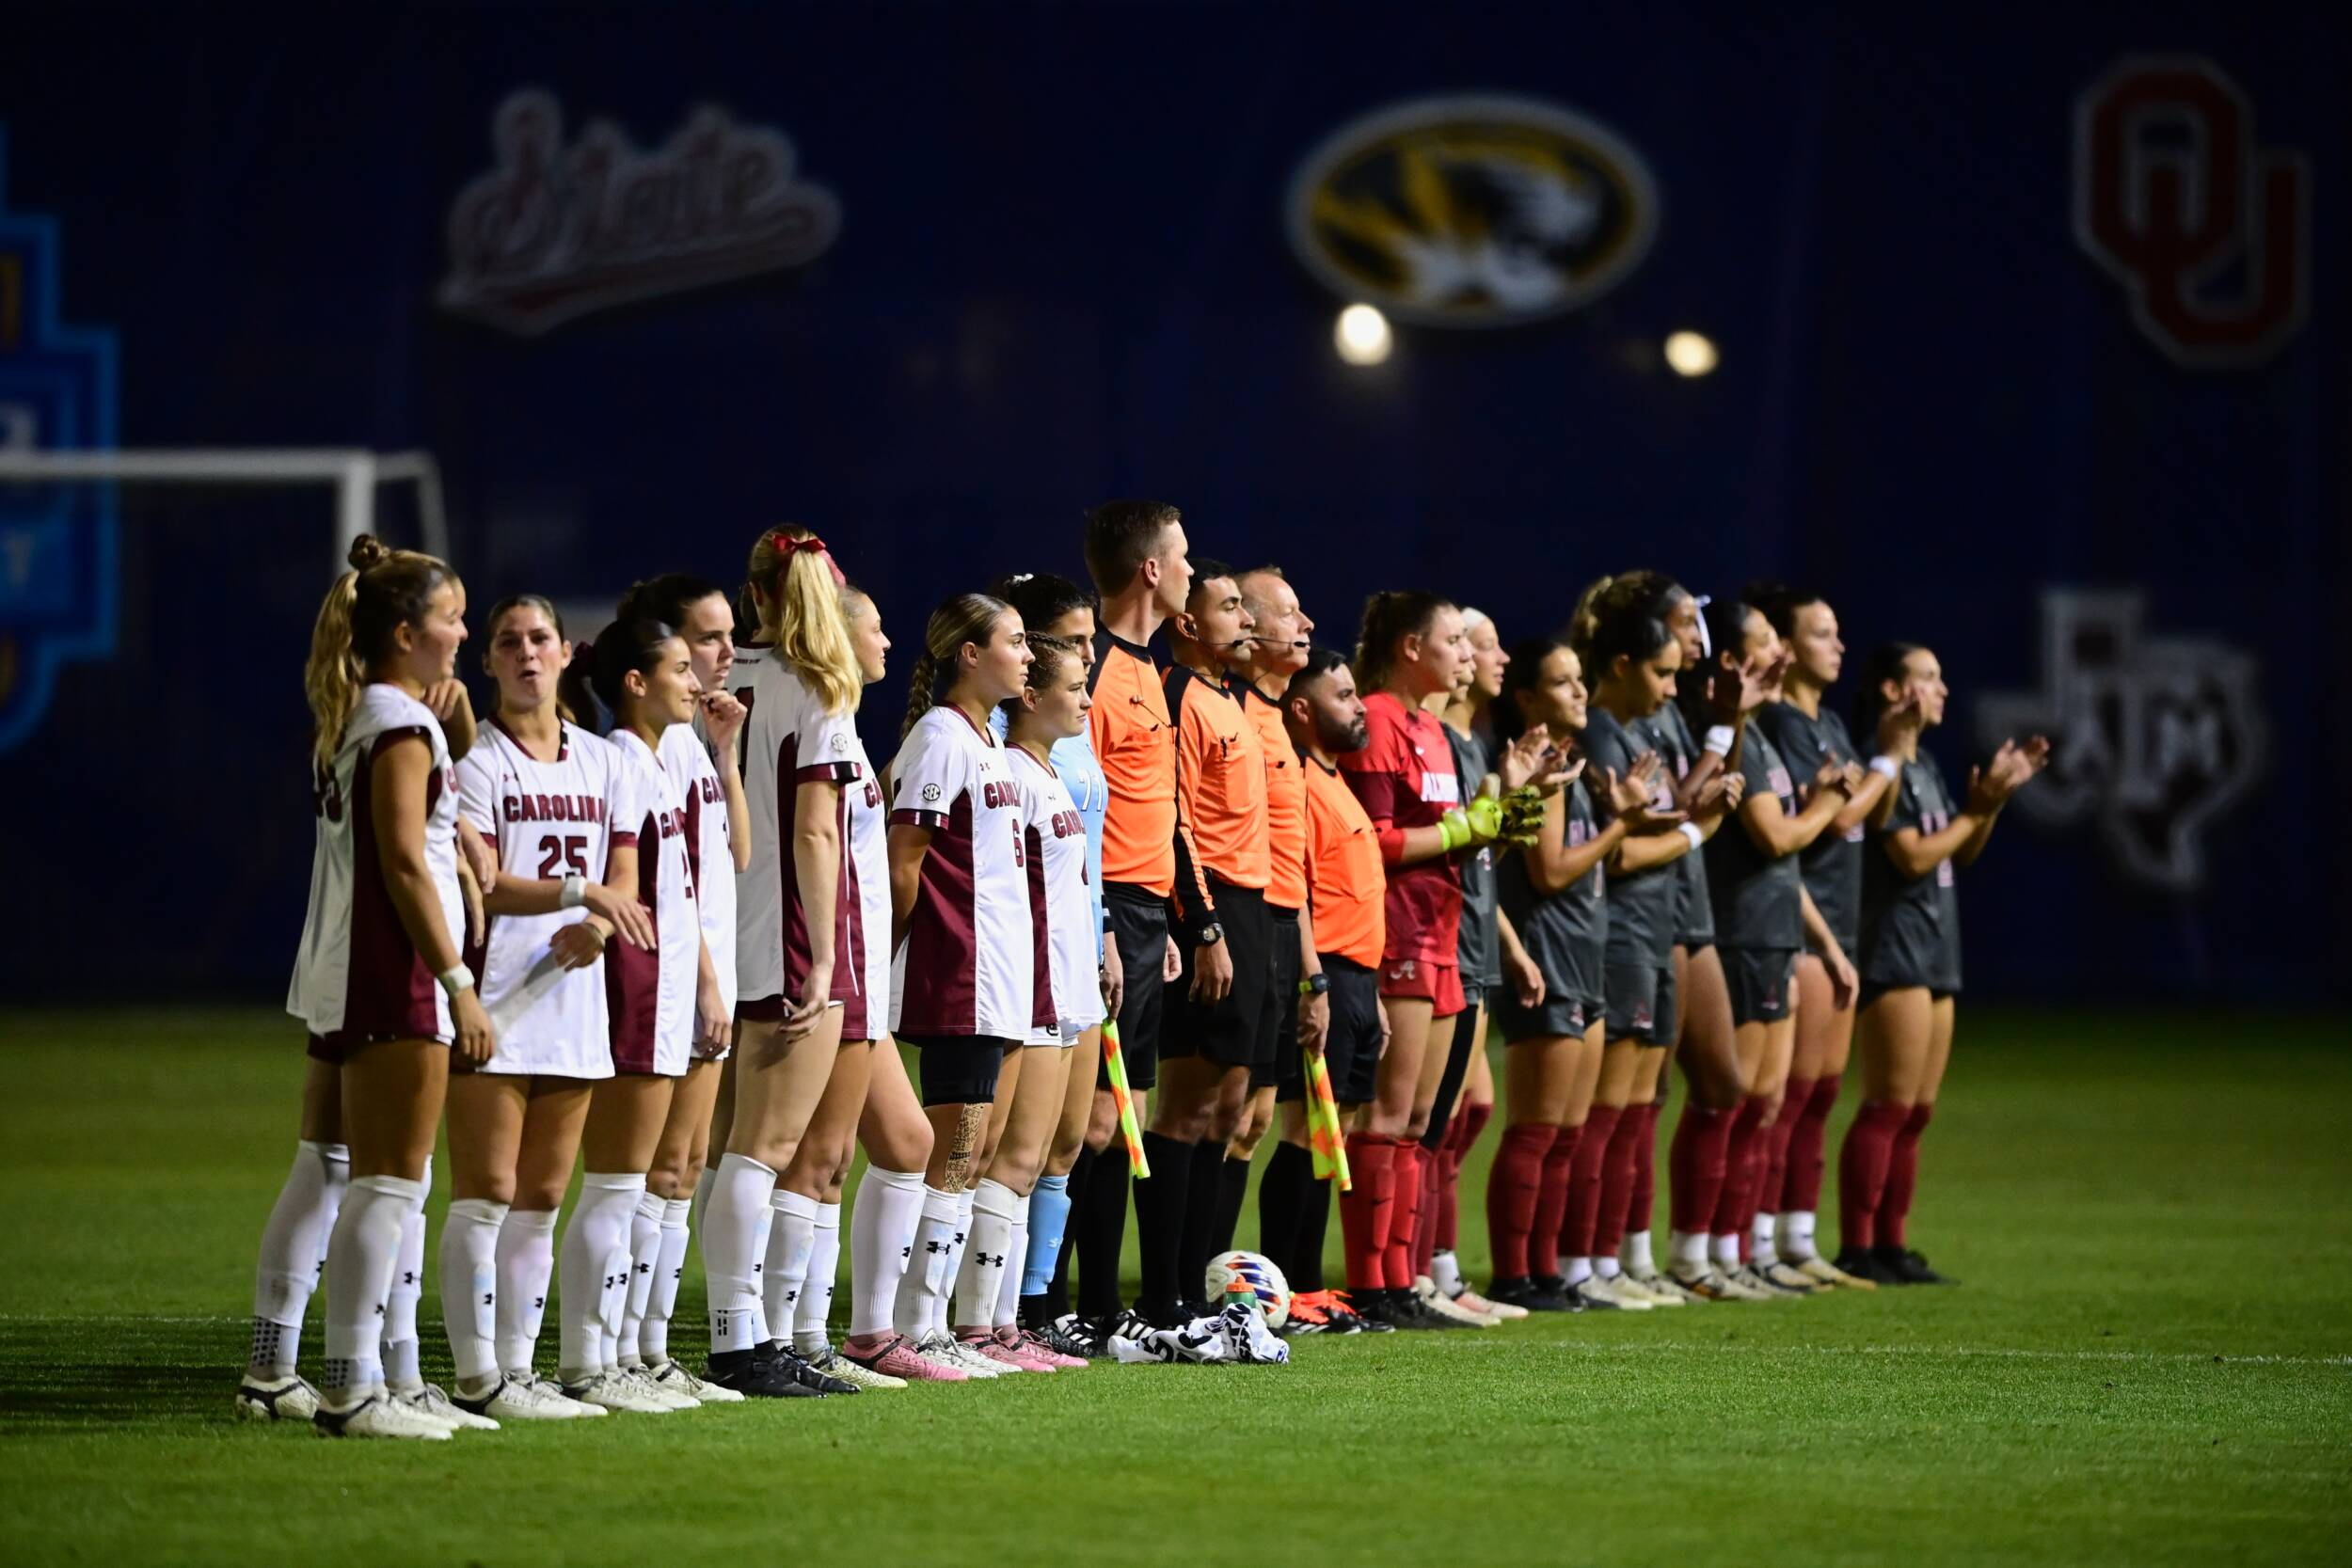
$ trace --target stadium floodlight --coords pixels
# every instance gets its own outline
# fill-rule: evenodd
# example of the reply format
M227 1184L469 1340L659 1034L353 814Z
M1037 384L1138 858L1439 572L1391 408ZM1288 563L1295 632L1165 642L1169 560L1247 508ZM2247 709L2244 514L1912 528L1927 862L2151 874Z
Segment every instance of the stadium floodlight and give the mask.
M426 451L378 452L362 449L163 449L34 451L0 448L0 483L115 483L230 486L327 483L337 491L337 527L333 568L340 573L352 542L373 530L376 492L382 484L415 483L420 531L424 550L447 561L450 546L437 463Z

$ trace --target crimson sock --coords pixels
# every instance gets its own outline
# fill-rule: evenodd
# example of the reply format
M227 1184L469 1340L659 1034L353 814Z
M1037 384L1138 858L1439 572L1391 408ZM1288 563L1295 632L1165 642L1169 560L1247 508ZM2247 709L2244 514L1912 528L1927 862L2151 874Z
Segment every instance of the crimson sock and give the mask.
M1810 1091L1800 1105L1796 1093L1798 1080L1791 1082L1783 1117L1796 1110L1788 1156L1788 1174L1778 1212L1815 1212L1819 1208L1825 1168L1825 1134L1827 1122L1838 1097L1841 1080L1832 1075L1810 1081Z
M1651 1124L1650 1106L1626 1106L1620 1113L1602 1161L1598 1217L1592 1241L1593 1258L1613 1257L1618 1253L1626 1231L1635 1180L1637 1144Z
M1442 1151L1442 1197L1436 1240L1438 1250L1452 1251L1457 1248L1459 1230L1459 1176L1465 1158L1490 1119L1493 1108L1491 1102L1479 1102L1459 1107L1454 1121L1449 1148Z
M1549 1123L1515 1123L1504 1128L1487 1186L1487 1215L1494 1278L1516 1279L1529 1275L1529 1243L1543 1181L1547 1154L1562 1131Z
M1662 1107L1658 1101L1640 1107L1641 1123L1634 1136L1632 1186L1627 1201L1626 1228L1629 1234L1651 1230L1655 1209L1656 1129Z
M1843 1250L1868 1250L1876 1242L1876 1214L1886 1193L1894 1136L1910 1116L1910 1107L1885 1102L1865 1101L1849 1129L1841 1149L1839 1203L1841 1244Z
M1416 1145L1418 1207L1406 1261L1411 1273L1407 1279L1430 1274L1435 1250L1438 1206L1442 1194L1442 1162L1438 1153L1422 1145Z
M1562 1274L1558 1247L1567 1208L1571 1171L1582 1132L1582 1127L1557 1128L1555 1139L1544 1155L1537 1203L1534 1212L1529 1245L1529 1269L1534 1277L1557 1277Z
M1705 1106L1692 1099L1679 1117L1669 1152L1671 1225L1676 1231L1686 1235L1708 1234L1725 1181L1725 1166L1736 1111Z
M1724 1238L1744 1232L1743 1211L1746 1194L1758 1172L1751 1164L1759 1152L1757 1141L1767 1102L1761 1096L1744 1094L1733 1120L1726 1149L1725 1174L1711 1218L1711 1234Z
M1409 1290L1414 1280L1415 1252L1422 1206L1423 1178L1428 1166L1427 1151L1411 1138L1398 1138L1393 1162L1394 1194L1389 1243L1384 1250L1382 1283L1390 1290Z
M1561 1248L1564 1259L1593 1257L1601 1196L1603 1166L1623 1111L1618 1107L1594 1105L1589 1112L1572 1165Z
M1875 1228L1876 1245L1900 1250L1906 1246L1907 1217L1915 1193L1919 1139L1932 1117L1932 1103L1916 1103L1893 1135L1884 1196L1877 1210Z
M1813 1080L1790 1078L1786 1086L1781 1110L1771 1131L1771 1145L1763 1181L1756 1208L1758 1215L1775 1215L1787 1209L1786 1196L1792 1143L1802 1110L1810 1101Z
M1376 1291L1384 1288L1385 1251L1392 1223L1394 1190L1393 1164L1398 1141L1387 1135L1358 1132L1349 1133L1344 1142L1350 1164L1352 1188L1339 1196L1347 1286L1352 1291Z

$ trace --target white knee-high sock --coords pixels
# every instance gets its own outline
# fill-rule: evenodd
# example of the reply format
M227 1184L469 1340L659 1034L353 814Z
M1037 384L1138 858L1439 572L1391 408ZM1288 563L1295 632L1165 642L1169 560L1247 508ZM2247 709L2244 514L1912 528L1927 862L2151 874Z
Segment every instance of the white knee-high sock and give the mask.
M497 1251L500 1230L510 1206L486 1199L457 1199L449 1206L437 1259L440 1296L459 1386L471 1395L485 1383L494 1381L498 1369L495 1340L497 1307Z
M563 1238L560 1256L560 1373L566 1382L581 1382L602 1370L607 1310L611 1296L623 1282L612 1277L613 1259L627 1257L631 1218L645 1180L643 1173L591 1173L584 1174L580 1192Z
M660 1260L661 1228L669 1199L648 1191L641 1196L633 1214L630 1231L631 1264L617 1348L618 1365L626 1367L644 1365L640 1342L643 1321L649 1307L655 1275Z
M771 1224L765 1253L763 1286L763 1312L771 1337L784 1338L792 1334L797 1308L813 1251L817 1204L813 1198L778 1187L771 1196Z
M294 1375L302 1326L310 1300L318 1284L326 1243L350 1178L350 1154L345 1145L299 1141L295 1158L265 1224L259 1259L248 1367L254 1373L278 1380Z
M996 1303L993 1323L998 1328L1017 1326L1019 1302L1028 1243L1031 1194L1017 1196L1011 1228L1010 1263L1005 1270Z
M703 1221L703 1252L706 1267L712 1355L749 1351L764 1343L769 1337L762 1296L763 1260L772 1216L771 1205L777 1179L775 1170L731 1151L707 1175L712 1190Z
M510 1211L499 1232L496 1255L498 1361L504 1371L518 1376L532 1373L554 1263L555 1211Z
M898 1333L917 1341L931 1330L932 1304L945 1302L953 1283L955 1256L961 1240L957 1196L925 1184L922 1188L920 1221L913 1239L911 1259L898 1290L893 1319Z
M432 1186L432 1164L428 1159L415 1205L404 1223L404 1235L386 1307L382 1345L382 1354L388 1386L395 1393L413 1392L422 1387L416 1310L421 1296L426 1232L424 1204Z
M841 1243L841 1204L817 1205L811 1249L792 1322L794 1347L804 1354L814 1354L829 1345L828 1325L834 1291Z
M922 1173L894 1171L869 1165L859 1186L851 1208L850 1229L852 1303L849 1326L852 1338L893 1332L895 1305L909 1269L911 1250L916 1237L926 1193Z
M653 1277L651 1296L639 1332L640 1351L646 1365L659 1368L669 1360L668 1335L675 1307L683 1263L690 1238L691 1197L668 1199L660 1233L660 1255Z
M423 1203L421 1183L389 1176L370 1176L351 1180L330 1239L326 1277L326 1367L321 1387L327 1402L343 1409L382 1387L381 1338L385 1309L407 1217Z
M955 1304L956 1329L992 1329L1013 1246L1012 1229L1019 1203L1019 1196L999 1182L983 1179L973 1191L966 1252L960 1270Z

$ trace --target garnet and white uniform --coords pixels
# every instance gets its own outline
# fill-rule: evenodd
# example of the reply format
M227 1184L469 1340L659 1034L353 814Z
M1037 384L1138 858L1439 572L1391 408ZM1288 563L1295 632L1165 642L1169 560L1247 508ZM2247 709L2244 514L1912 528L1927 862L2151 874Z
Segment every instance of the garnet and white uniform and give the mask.
M377 854L373 816L373 763L387 747L413 736L430 746L432 771L427 782L423 852L450 940L462 943L466 927L454 843L459 791L442 728L429 708L395 685L366 685L329 766L313 766L312 787L316 831L310 904L286 1005L289 1013L304 1021L312 1037L311 1054L335 1062L373 1040L431 1038L446 1043L454 1037L447 999L401 921Z
M731 835L723 781L698 723L674 726L664 732L656 755L684 801L686 848L701 927L725 1011L732 1019L737 994L736 953L737 936L736 883Z
M632 846L642 811L629 771L612 745L567 722L561 725L554 760L540 762L493 717L457 769L461 815L495 847L502 875L557 880L572 874L601 881L613 848ZM609 1010L601 959L584 969L564 970L548 951L555 933L586 918L586 910L574 908L535 914L491 914L481 945L468 945L467 961L479 976L480 993L498 1031L492 1058L476 1071L597 1080L612 1075Z
M793 848L798 789L803 783L832 782L843 787L838 815L843 859L834 905L834 962L830 999L845 1006L844 1038L875 1037L879 1031L847 1032L869 990L870 976L858 958L871 945L887 945L886 934L869 935L866 926L872 904L863 881L874 869L855 854L850 794L874 774L854 726L854 712L828 713L818 693L772 647L740 649L731 678L734 694L751 709L742 733L744 787L752 830L751 866L737 879L737 1015L746 1019L775 1022L799 1002L811 960ZM882 933L887 933L887 861L882 863Z
M888 807L879 774L869 767L862 744L856 752L863 776L843 786L848 814L847 844L849 862L840 896L845 903L854 897L856 906L837 948L835 995L844 999L843 1040L881 1039L889 1033L891 994L891 899L887 849ZM855 995L842 996L842 975L854 978Z
M650 954L622 940L610 942L603 959L611 1021L612 1061L615 1072L676 1076L684 1074L691 1056L702 935L688 852L684 799L651 749L632 732L615 728L607 741L628 777L636 816L638 901L651 913L658 949Z
M1028 863L1032 921L1041 958L1036 972L1032 1044L1072 1044L1104 1016L1098 974L1099 949L1089 869L1089 842L1082 812L1057 770L1016 746L1007 752L1025 798L1025 850Z
M997 740L957 707L935 705L917 721L893 765L891 823L933 829L908 931L893 957L893 1026L899 1035L916 1039L978 1037L1018 1043L1032 1035L1036 956L1025 838L1024 790Z

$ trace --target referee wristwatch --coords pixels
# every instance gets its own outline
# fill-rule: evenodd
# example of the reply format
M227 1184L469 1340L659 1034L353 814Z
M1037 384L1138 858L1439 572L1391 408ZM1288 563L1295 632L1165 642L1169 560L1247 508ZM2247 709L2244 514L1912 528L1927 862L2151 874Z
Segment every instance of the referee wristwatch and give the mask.
M1201 927L1195 939L1198 946L1204 947L1214 945L1223 940L1225 935L1221 923L1213 920Z
M1298 992L1303 997L1325 995L1330 990L1331 985L1328 974L1320 971L1303 978L1298 982Z

